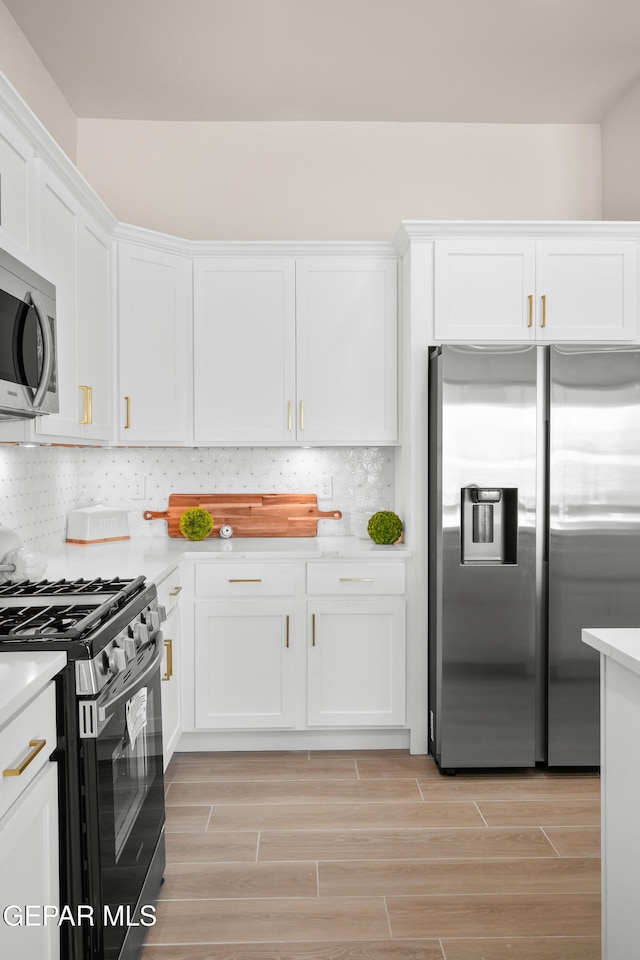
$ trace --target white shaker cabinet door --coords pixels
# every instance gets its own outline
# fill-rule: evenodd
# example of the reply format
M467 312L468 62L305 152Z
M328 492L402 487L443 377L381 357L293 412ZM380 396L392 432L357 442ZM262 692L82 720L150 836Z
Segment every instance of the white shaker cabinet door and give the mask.
M534 338L535 254L535 242L531 240L497 239L472 239L436 240L435 245L434 296L435 316L435 339L439 341L455 341L480 342L488 340L529 340Z
M136 244L120 242L118 252L118 313L119 359L118 438L123 443L159 443L182 444L191 439L191 403L192 381L191 347L192 271L189 258Z
M48 763L0 822L0 900L7 919L0 923L0 957L15 960L60 960L60 929L53 919L47 923L37 922L44 906L60 909L58 854L58 791L56 763ZM19 910L23 915L28 904L32 907L32 923L28 925L13 925Z
M295 439L295 263L293 259L260 258L224 259L196 260L194 268L194 328L195 440L200 443L287 443Z
M297 439L304 444L390 444L397 441L397 267L396 260L370 257L309 257L296 260L297 351Z
M31 209L33 197L33 182L32 173L34 154L32 147L21 137L10 122L4 116L0 116L0 246L19 258L24 258L25 253L31 251L32 242L31 229Z
M536 285L537 303L536 334L538 340L559 341L606 341L629 340L637 338L637 243L626 241L559 240L555 241L538 241L536 248Z
M405 600L352 600L321 600L309 602L308 683L308 726L378 726L401 725L405 722Z
M195 723L197 729L292 727L294 722L294 622L290 603L279 600L197 603L195 613Z

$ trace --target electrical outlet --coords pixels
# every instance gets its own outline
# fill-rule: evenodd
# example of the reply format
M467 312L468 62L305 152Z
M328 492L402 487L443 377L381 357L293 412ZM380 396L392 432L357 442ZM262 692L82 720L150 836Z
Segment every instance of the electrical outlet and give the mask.
M332 499L333 493L333 478L330 476L326 477L321 477L318 486L318 498L322 500Z
M146 495L146 478L143 476L134 476L133 481L132 499L144 499Z

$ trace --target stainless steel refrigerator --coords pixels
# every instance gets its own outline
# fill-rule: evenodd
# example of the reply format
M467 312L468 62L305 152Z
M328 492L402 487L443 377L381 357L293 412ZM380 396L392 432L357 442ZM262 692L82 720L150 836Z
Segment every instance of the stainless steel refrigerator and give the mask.
M597 766L599 762L599 662L597 653L580 642L582 627L640 626L640 348L583 345L444 346L431 350L429 389L429 746L441 769L548 766Z

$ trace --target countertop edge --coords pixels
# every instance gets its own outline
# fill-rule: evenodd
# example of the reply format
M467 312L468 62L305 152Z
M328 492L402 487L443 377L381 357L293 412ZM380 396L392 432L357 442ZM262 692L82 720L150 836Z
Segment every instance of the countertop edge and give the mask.
M640 627L636 628L591 628L582 630L582 641L614 661L640 676Z
M64 668L67 662L66 652L58 651L33 651L32 653L20 651L0 653L0 667L4 665L9 667L10 672L5 674L5 670L0 670L0 729L8 722L45 688L48 683Z

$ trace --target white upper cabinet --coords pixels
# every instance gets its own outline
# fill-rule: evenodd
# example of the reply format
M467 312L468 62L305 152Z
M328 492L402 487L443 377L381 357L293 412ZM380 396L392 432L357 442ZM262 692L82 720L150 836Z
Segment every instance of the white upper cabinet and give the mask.
M397 442L397 320L396 261L387 257L319 257L210 259L195 261L194 375L195 379L195 439L197 443L334 444L387 444Z
M397 441L397 266L395 261L382 258L316 258L299 258L296 266L298 439L309 444L389 444Z
M112 326L110 307L110 242L107 233L91 219L67 188L43 164L39 164L38 239L38 263L40 272L56 286L56 340L59 398L59 413L36 419L35 437L75 439L85 442L110 440L111 436Z
M633 241L564 239L538 240L518 238L465 239L435 240L435 317L434 332L436 341L459 341L515 340L548 342L577 340L596 341L634 340L637 336L637 244Z
M119 346L119 389L117 410L118 424L117 436L120 443L144 444L149 443L182 444L191 440L191 414L192 368L191 363L192 271L190 258L127 242L119 242L118 247L118 324Z
M202 443L286 443L294 438L293 406L295 402L295 264L292 258L196 259L194 266L194 328L195 440Z
M34 158L33 148L18 133L8 119L0 114L0 246L19 258L31 250L31 238L30 219L31 211L30 196L32 192L32 170Z

